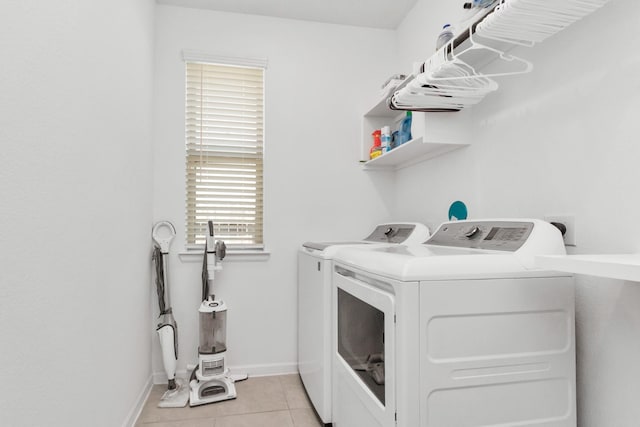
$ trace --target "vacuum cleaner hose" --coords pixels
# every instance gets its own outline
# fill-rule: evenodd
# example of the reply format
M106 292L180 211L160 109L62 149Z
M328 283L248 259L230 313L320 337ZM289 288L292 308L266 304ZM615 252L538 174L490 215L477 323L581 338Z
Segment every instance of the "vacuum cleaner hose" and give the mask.
M208 277L209 279L207 267L208 263L207 256L207 244L205 241L205 250L203 258L202 273L201 272L202 284L202 297L201 301L205 301L207 299L209 290L208 289Z
M160 313L161 315L166 313L165 294L165 283L163 263L163 256L162 252L160 248L156 246L154 249L153 258L155 262L156 278L156 285L159 307Z

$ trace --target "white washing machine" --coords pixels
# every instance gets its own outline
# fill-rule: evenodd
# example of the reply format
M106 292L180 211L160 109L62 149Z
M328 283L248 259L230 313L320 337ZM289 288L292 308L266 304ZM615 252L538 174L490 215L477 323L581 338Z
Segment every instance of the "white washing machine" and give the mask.
M443 223L424 245L388 247L365 251L354 248L338 249L334 257L332 296L335 307L333 319L333 422L335 427L373 427L560 426L576 426L576 413L574 311L574 279L568 274L535 269L532 262L535 255L565 253L561 233L551 224L538 220L480 220Z
M429 231L425 225L417 223L391 223L377 225L372 233L362 241L317 243L305 242L298 253L298 362L299 370L305 389L319 416L325 424L331 423L331 313L331 265L334 253L340 247L365 247L369 250L378 247L387 247L404 243L422 243L429 237Z

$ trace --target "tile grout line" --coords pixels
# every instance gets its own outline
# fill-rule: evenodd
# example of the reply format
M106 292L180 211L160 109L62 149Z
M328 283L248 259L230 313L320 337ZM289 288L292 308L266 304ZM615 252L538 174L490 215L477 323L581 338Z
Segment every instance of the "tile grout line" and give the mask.
M282 376L279 376L278 379L283 395L289 414L291 419L291 414L290 412L291 408L288 400L285 386L283 383L283 381Z
M292 414L291 409L292 409L288 398L287 399L287 394L285 384L283 384L283 376L279 376L278 378L284 397L288 410L289 419L290 419L292 427L295 427L295 421Z

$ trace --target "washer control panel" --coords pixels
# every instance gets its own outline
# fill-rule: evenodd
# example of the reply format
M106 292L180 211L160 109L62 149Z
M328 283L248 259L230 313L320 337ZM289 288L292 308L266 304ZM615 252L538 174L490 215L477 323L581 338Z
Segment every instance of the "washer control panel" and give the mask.
M497 221L462 221L460 222L450 222L442 224L433 236L424 243L426 244L444 246L507 251L516 251L527 241L535 225L531 222Z
M415 225L411 224L384 224L376 227L370 235L364 240L369 242L388 243L395 243L399 244L405 242L411 235L415 228Z

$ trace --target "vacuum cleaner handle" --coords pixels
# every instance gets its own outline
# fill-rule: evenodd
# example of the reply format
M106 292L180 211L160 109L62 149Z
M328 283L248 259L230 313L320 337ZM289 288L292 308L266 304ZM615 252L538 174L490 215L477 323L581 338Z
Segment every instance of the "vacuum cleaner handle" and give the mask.
M206 250L207 254L211 254L216 252L215 251L214 232L213 223L210 219L208 222L208 226L209 232L207 236L206 237Z
M152 233L153 239L158 247L159 247L162 254L162 263L164 288L162 292L165 303L165 308L171 309L169 285L168 257L170 245L176 234L175 228L171 222L167 221L160 221L153 226Z
M171 222L167 221L161 221L156 223L153 227L152 231L152 235L153 239L160 248L163 254L168 254L171 243L176 234L175 228Z

